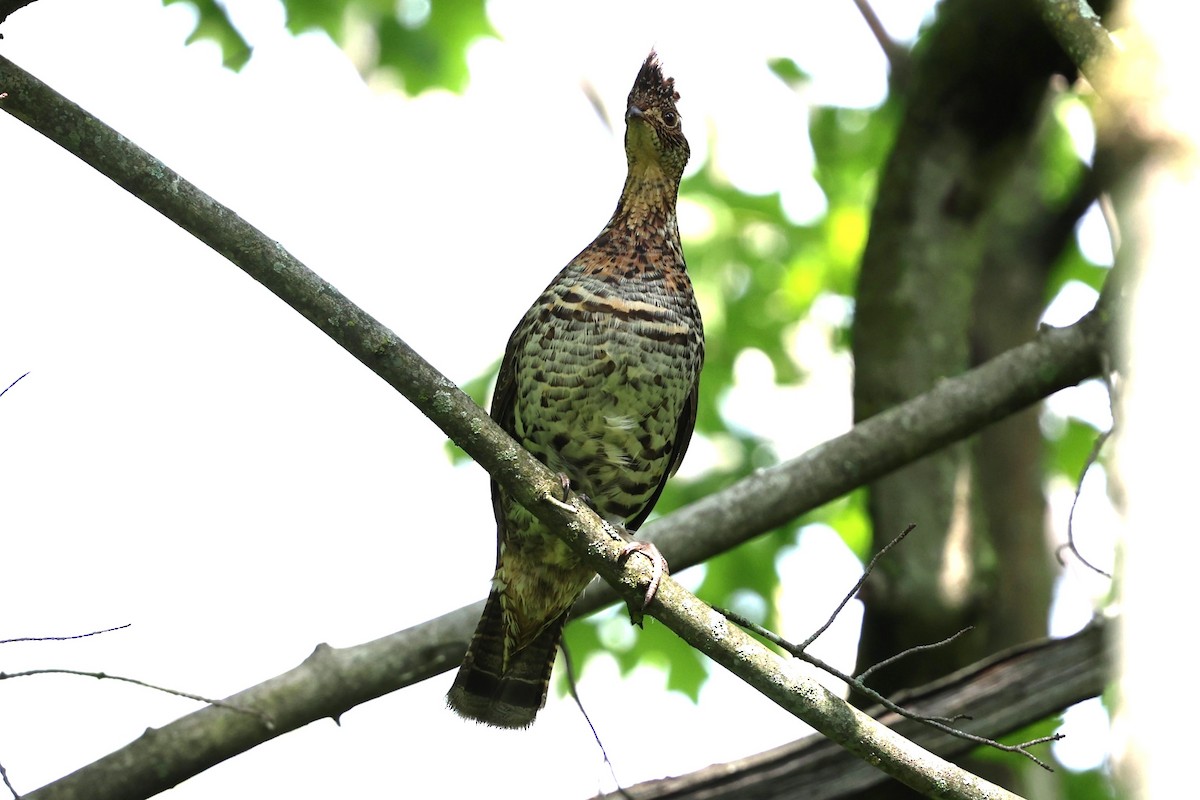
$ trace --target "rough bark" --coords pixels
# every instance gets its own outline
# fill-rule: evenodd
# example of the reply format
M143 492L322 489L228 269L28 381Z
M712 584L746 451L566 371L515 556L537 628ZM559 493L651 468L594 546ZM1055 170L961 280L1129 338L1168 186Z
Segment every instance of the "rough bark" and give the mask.
M1026 152L1050 74L1061 64L1058 50L1028 3L948 1L941 6L940 18L916 64L910 102L881 185L860 279L854 339L856 366L856 418L863 419L970 367L974 300L988 252L989 211L1006 178ZM912 645L945 636L976 620L987 595L979 555L987 546L986 532L978 529L973 496L977 470L966 444L930 456L871 485L871 513L877 530L885 534L912 520L920 530L898 559L890 559L869 586L860 664L874 663ZM912 671L880 674L883 689L924 683L984 646L977 638L967 637L954 654L944 653L940 663L911 664ZM1024 57L1011 58L1018 46Z

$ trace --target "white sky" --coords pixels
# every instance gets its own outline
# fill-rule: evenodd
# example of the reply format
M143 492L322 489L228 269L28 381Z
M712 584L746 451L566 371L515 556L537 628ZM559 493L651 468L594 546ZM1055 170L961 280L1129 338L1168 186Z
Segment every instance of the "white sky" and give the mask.
M132 622L129 630L77 642L6 645L3 670L62 667L122 674L210 696L227 695L294 667L321 641L341 647L376 638L483 597L492 568L494 532L483 472L450 467L442 435L404 400L255 282L98 174L6 115L0 115L0 388L28 370L32 374L0 400L0 479L4 502L0 638L71 634ZM258 49L241 75L226 72L211 45L182 46L192 20L186 8L145 0L106 5L83 0L42 0L8 20L0 52L91 111L276 239L459 382L474 377L499 356L512 325L549 278L600 230L625 177L620 139L602 126L578 87L585 80L619 113L636 68L653 44L677 82L697 164L716 130L721 168L747 190L783 190L791 208L812 208L803 104L765 69L767 57L789 55L815 76L805 100L864 106L883 98L885 63L851 3L747 3L733 16L727 4L603 2L584 5L493 2L490 16L503 37L471 50L472 88L461 98L437 92L412 101L365 86L341 52L322 36L288 37L276 2L229 2ZM449 673L348 712L340 727L321 721L222 764L168 794L177 799L269 793L295 798L455 791L525 797L585 797L614 785L574 705L553 699L531 731L510 734L463 723L442 707ZM664 691L665 675L648 669L621 683L611 664L597 663L585 674L581 691L624 784L685 771L794 739L803 727L755 693L721 674L707 684L700 707ZM0 685L0 759L19 791L30 791L198 707L193 703L116 683L43 676ZM852 582L859 568L828 532L814 530L785 565L787 635L805 636ZM803 434L812 443L848 425L848 369L834 359L813 375L831 422ZM912 37L929 4L916 1L876 4L896 37ZM432 584L414 563L430 556L430 544L454 555ZM827 656L848 665L856 620L851 613Z

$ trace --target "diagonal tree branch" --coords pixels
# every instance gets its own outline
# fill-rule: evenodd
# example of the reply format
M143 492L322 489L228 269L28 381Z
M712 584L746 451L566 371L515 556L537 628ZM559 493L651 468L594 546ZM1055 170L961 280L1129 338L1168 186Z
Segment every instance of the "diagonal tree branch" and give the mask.
M638 598L650 570L636 558L623 569L618 562L619 546L587 507L558 501L559 483L543 466L512 441L471 400L402 341L264 235L108 127L8 61L0 57L0 107L84 160L241 267L407 397L531 511L556 528L624 596ZM742 482L671 517L677 522L658 526L664 546L690 528L711 533L701 548L680 546L672 561L681 566L793 518L799 513L1055 391L1096 374L1107 314L1095 312L1074 327L1044 332L1036 341L996 359L967 378L949 381L925 397L882 414L805 456ZM326 716L335 717L351 706L452 666L460 656L478 605L366 645L338 650L322 646L300 667L228 699L239 706L259 708L277 722L274 732L225 710L209 707L141 737L130 745L28 796L33 797L147 797L282 732ZM930 756L843 703L814 682L787 675L776 656L668 579L649 611L688 641L834 740L913 787L935 797L1011 797ZM810 477L828 493L824 497L807 486Z
M1026 727L1082 700L1098 695L1110 681L1113 666L1109 640L1112 624L1099 619L1075 635L1059 640L1044 640L1010 649L923 687L898 694L893 700L927 715L971 714L964 727L993 739ZM867 790L885 781L885 776L821 737L812 736L729 763L715 764L686 775L644 782L603 797L612 800L743 800L750 797L766 800L803 797L807 800L831 800ZM968 742L876 707L867 713L944 758L961 755L974 747Z

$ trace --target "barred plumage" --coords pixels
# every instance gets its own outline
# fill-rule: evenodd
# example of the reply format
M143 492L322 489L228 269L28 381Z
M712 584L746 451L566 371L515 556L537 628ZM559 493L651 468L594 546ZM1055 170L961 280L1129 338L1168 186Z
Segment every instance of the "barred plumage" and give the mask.
M680 246L676 216L677 189L690 152L680 126L673 79L665 79L653 51L643 64L628 99L625 140L629 172L617 209L599 236L560 272L520 321L509 340L492 402L491 417L549 468L565 476L605 520L633 532L646 520L669 477L681 463L695 423L697 387L703 356L703 328ZM462 716L500 727L527 727L543 705L557 645L571 605L594 576L569 547L492 482L492 496L498 531L497 568L485 610L447 701Z

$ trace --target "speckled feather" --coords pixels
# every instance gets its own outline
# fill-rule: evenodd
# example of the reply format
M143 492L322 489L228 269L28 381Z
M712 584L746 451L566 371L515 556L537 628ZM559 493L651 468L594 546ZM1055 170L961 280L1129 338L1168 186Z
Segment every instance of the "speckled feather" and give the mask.
M680 246L676 216L677 187L690 152L680 126L673 79L665 78L652 52L640 70L628 100L626 146L629 172L617 209L599 236L560 272L520 321L509 340L492 402L491 417L549 468L568 477L574 490L586 496L602 517L633 532L646 520L668 479L681 463L695 423L697 384L703 358L703 328ZM497 567L488 603L447 701L460 715L500 727L526 727L543 705L557 645L569 608L594 576L569 547L493 482L492 493L498 531Z

